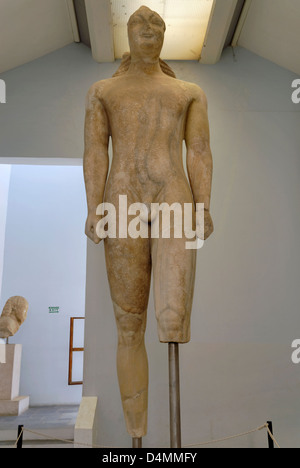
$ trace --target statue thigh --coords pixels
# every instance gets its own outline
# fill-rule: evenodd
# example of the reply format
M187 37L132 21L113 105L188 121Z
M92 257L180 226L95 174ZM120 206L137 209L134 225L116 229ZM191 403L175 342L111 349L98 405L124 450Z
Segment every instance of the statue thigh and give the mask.
M107 272L119 336L119 342L126 346L138 345L143 338L146 324L147 309L150 289L151 277L151 260L149 244L149 239L132 239L129 237L125 239L118 239L106 238L104 242Z
M152 239L151 245L152 265L153 265L154 295L155 310L157 319L159 340L165 343L175 342L176 343L185 343L190 341L190 320L193 298L196 263L196 250L186 250L186 243L187 239L183 236L182 238L177 238L163 239L165 238Z
M186 239L184 235L180 238L173 238L171 229L171 238L152 238L145 239L141 238L133 239L129 237L125 239L119 239L105 238L105 247L106 265L111 294L119 335L119 342L129 346L140 343L144 335L151 280L151 271L153 267L153 284L155 311L158 325L158 332L159 340L166 343L170 342L187 343L190 339L190 320L193 298L196 263L196 250L186 248Z

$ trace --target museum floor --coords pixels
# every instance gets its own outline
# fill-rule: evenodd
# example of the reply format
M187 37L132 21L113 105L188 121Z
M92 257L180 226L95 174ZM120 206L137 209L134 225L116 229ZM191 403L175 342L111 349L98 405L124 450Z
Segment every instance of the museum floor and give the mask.
M25 429L23 440L23 448L41 448L45 447L54 448L58 447L65 448L72 448L74 444L68 444L62 441L53 439L54 438L68 440L73 440L74 436L74 428L79 407L78 405L62 405L58 406L30 407L26 412L19 416L0 416L0 448L14 448L17 435L18 425L23 425ZM26 428L35 432L47 435L49 438L34 434L26 431Z

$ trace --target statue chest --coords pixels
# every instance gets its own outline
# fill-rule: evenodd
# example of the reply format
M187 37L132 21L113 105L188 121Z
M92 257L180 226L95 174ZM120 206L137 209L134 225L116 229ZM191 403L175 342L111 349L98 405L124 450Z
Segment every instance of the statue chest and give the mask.
M185 115L191 100L186 90L180 86L175 82L173 85L161 83L145 83L137 80L133 83L127 83L108 91L104 97L103 101L110 120L112 124L116 121L124 121L132 122L137 121L147 123L151 121L163 118L166 119L178 119Z

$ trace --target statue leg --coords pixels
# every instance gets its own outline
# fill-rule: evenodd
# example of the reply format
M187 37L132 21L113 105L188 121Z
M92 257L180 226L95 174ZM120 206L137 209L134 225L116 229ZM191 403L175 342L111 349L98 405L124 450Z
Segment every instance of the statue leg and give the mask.
M174 230L170 229L170 238L152 238L151 249L153 268L155 309L157 319L159 340L164 343L168 343L169 361L169 394L170 416L170 448L181 448L180 396L178 343L187 343L190 339L190 319L193 297L196 261L196 250L186 250L186 239L182 232L182 238L174 238Z
M197 250L190 250L186 249L186 241L191 241L182 234L182 238L174 238L173 231L171 227L171 237L166 239L161 237L151 240L151 251L153 270L154 299L156 316L158 323L158 332L160 341L166 343L174 342L177 343L187 343L190 339L190 319L192 306L194 287L196 263L196 254Z
M144 340L144 336L146 325L146 318L151 276L151 264L148 239L129 239L105 239L105 246L106 260L108 276L118 332L117 368L119 384L124 415L128 433L134 438L142 438L147 432L148 382L148 363Z

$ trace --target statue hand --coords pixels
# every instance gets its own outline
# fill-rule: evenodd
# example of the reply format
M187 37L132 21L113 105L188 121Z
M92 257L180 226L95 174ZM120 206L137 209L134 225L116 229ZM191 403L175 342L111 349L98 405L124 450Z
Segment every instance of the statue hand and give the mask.
M214 227L212 219L209 211L205 210L204 211L204 239L201 236L201 240L204 240L208 239L211 234L213 233L214 229ZM203 233L203 228L202 231ZM198 232L198 229L197 230ZM201 230L200 231L201 233Z
M210 212L205 210L204 213L204 240L208 239L209 236L213 233L214 229L214 227L213 222L211 217Z
M99 244L102 239L97 235L96 230L97 225L101 218L101 216L97 216L96 214L89 214L86 221L85 229L85 233L88 238L92 240L95 244Z

